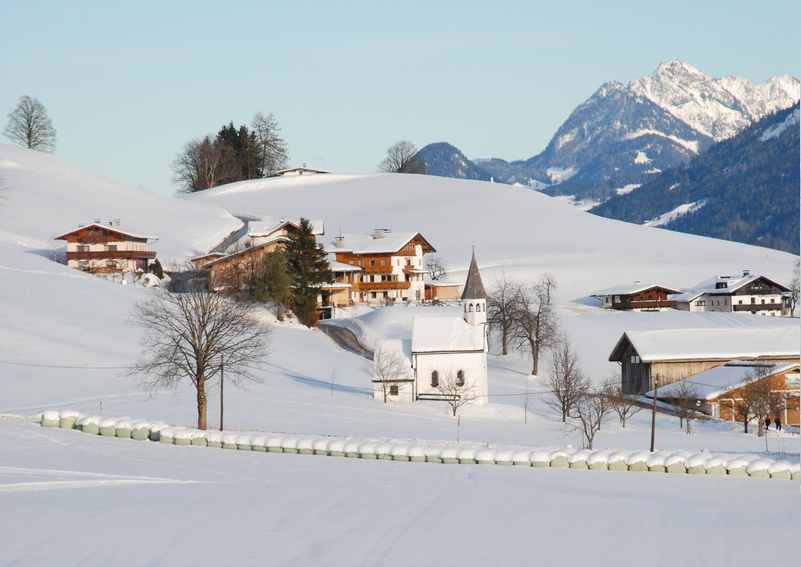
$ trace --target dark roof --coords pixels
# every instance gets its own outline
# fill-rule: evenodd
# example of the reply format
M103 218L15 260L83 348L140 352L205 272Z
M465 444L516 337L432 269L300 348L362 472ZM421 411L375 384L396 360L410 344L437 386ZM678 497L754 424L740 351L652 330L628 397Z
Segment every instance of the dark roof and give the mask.
M486 299L487 295L483 284L475 256L475 252L473 252L470 265L461 299Z

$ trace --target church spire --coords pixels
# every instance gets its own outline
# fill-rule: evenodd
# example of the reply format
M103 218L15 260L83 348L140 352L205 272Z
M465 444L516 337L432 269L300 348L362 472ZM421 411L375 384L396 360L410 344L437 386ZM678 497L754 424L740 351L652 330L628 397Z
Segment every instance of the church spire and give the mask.
M475 250L473 250L471 261L461 299L463 300L478 299L486 299L487 295L485 290L483 284L475 255Z

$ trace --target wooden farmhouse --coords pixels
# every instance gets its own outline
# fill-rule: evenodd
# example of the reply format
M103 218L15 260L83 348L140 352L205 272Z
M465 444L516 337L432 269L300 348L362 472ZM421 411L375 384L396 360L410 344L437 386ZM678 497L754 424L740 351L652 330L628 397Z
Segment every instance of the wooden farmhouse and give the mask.
M687 292L671 296L671 299L675 300L677 309L696 312L729 312L777 316L790 315L790 288L763 275L753 274L745 269L739 277L724 275L700 284L694 289Z
M435 280L425 283L425 301L446 302L458 301L460 298L460 290L461 286L458 282L448 281Z
M148 249L148 243L158 239L155 237L135 234L122 230L119 226L119 221L113 221L106 225L98 222L80 226L76 229L55 237L55 240L63 240L67 242L66 258L69 267L96 274L116 274L128 272L147 272L150 262L156 258L156 252Z
M387 229L375 229L371 235L351 234L337 236L331 245L325 249L335 258L334 270L337 282L345 286L349 286L347 296L349 303L381 303L401 301L423 301L425 289L424 275L426 271L424 263L424 255L436 250L419 232L394 233ZM337 302L344 302L347 292L340 292ZM346 271L345 266L350 266L359 270Z
M600 299L602 307L608 309L638 311L661 311L675 308L675 302L669 298L669 294L678 294L679 290L653 283L643 284L636 281L632 286L618 286L594 293L593 296Z
M639 331L626 331L617 342L609 357L609 361L619 363L621 368L621 384L625 394L644 394L654 388L654 381L658 379L660 386L665 386L736 359L767 361L774 363L798 363L801 341L801 332L798 326L787 325L773 328L754 328L742 327L674 329Z
M688 378L648 392L647 396L677 405L688 403L707 414L725 421L744 421L746 410L745 400L749 397L749 388L759 387L762 391L771 393L773 410L770 417L774 421L778 418L783 425L799 426L799 366L798 362L788 364L779 362L751 361L735 360L714 368L709 369Z

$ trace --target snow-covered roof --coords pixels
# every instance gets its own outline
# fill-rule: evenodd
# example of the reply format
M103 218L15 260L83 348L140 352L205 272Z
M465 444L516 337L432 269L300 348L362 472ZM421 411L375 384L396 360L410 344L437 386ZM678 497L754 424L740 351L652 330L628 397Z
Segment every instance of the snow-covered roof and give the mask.
M592 295L596 297L614 295L627 295L634 294L654 288L661 288L666 290L670 294L675 294L681 291L659 283L643 283L637 282L630 285L619 285L595 292Z
M248 234L252 237L259 237L268 236L278 230L287 226L299 227L301 219L297 218L283 219L277 220L268 218L255 221L248 222ZM321 219L310 219L309 222L312 228L313 234L317 236L324 234L324 221Z
M752 361L734 360L724 365L707 370L681 381L659 388L657 393L658 397L663 398L679 397L687 394L682 392L682 384L690 387L693 394L693 399L712 400L727 392L739 388L757 380L776 375L789 373L799 369L799 363L780 363L776 364L760 361ZM646 395L653 398L654 393L650 391Z
M459 287L463 285L462 283L456 281L442 280L432 280L424 284L434 287Z
M801 327L789 326L749 328L738 327L669 329L638 331L626 331L621 337L609 357L609 361L621 361L626 342L630 342L643 362L677 360L731 360L741 358L780 357L798 357L801 350Z
M362 270L360 267L345 263L337 261L335 254L329 253L327 258L331 271L336 272L353 272Z
M280 176L288 173L295 172L305 172L319 174L326 174L330 173L329 171L313 169L303 166L301 167L288 168L276 171L273 174L273 176Z
M94 227L109 232L111 232L136 239L153 240L158 240L158 238L154 236L142 235L129 232L121 229L117 226L113 226L100 223L95 222L88 224L79 226L79 227L54 237L54 240L59 240L64 238L81 230Z
M432 352L468 351L478 351L484 349L484 333L483 326L467 324L461 317L422 317L418 316L414 318L412 334L412 344L411 349L413 353Z
M743 275L734 277L724 276L717 276L703 281L689 289L670 297L677 301L689 302L704 294L711 295L728 295L747 285L760 279L764 279L785 291L790 290L783 284L762 274L756 274L744 273ZM726 286L718 288L716 284L725 282Z
M427 253L436 251L419 232L406 232L396 233L389 231L383 231L377 238L375 234L344 234L338 237L336 241L329 243L325 248L328 253L341 252L351 252L355 254L395 253L416 237L420 237L424 243L424 249Z
M399 361L404 365L405 372L388 380L389 382L414 381L411 370L411 364L406 347L408 343L405 344L403 340L397 339L385 339L377 342L373 361L378 362L382 354L394 357L398 357ZM380 377L374 375L372 381L377 382L383 381Z

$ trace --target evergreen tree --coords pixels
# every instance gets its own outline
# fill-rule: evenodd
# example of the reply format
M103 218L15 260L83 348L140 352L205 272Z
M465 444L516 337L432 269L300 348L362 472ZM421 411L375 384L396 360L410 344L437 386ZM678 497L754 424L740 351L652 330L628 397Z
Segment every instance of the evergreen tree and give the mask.
M252 296L254 300L262 302L273 302L276 316L280 322L284 317L285 309L292 304L292 283L287 266L286 256L284 252L278 251L266 255L252 285Z
M161 280L164 279L164 275L163 268L158 259L155 259L153 263L149 267L149 271Z
M320 285L333 280L333 275L330 269L325 251L317 244L310 221L302 218L298 227L290 230L290 241L287 246L286 253L286 259L291 281L293 296L293 310L301 322L310 327L316 325L316 317L317 297L320 292Z

